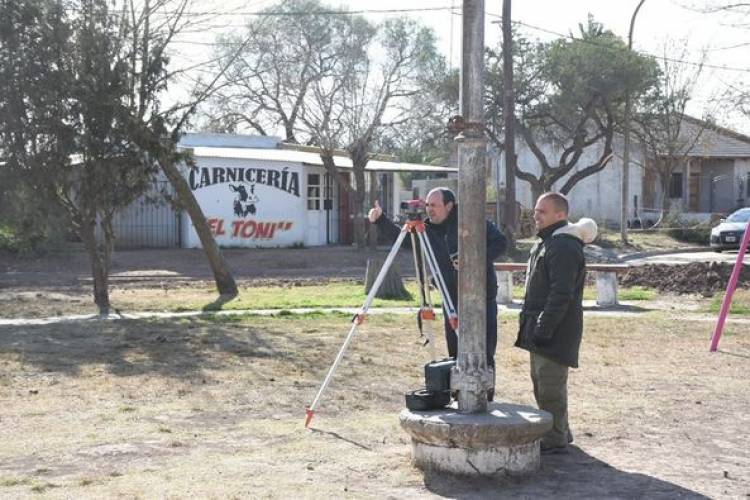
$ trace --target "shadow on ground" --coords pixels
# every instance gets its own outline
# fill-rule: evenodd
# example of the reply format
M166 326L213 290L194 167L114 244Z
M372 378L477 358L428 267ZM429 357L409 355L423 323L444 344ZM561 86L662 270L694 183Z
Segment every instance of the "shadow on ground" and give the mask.
M116 376L129 376L152 374L181 379L206 378L206 371L222 367L234 359L251 358L279 359L294 363L294 354L316 348L316 340L290 334L277 325L269 324L261 328L243 324L241 316L215 319L184 318L178 321L142 320L128 320L114 321L94 320L56 325L33 325L0 327L0 356L11 355L39 372L58 372L77 377L86 366L103 366L106 371Z
M600 305L583 306L583 311L615 312L627 312L636 313L647 312L656 310L656 309L647 307L643 307L638 305L624 304L615 304L617 305L599 306Z
M557 499L561 498L622 499L644 498L653 499L707 499L708 497L677 485L651 476L619 470L592 456L575 446L571 446L568 454L542 455L542 467L536 474L526 477L494 479L476 479L461 481L451 476L433 471L425 472L424 479L426 488L434 494L451 498L465 499L510 498Z
M658 310L656 308L640 306L642 305L624 304L620 303L615 305L602 306L595 304L587 305L586 302L592 303L589 301L585 301L583 307L583 311L597 312L601 312L605 313L609 312L614 313L618 312L633 313L638 313ZM520 311L523 306L523 301L515 301L511 304L506 304L505 307L511 311Z

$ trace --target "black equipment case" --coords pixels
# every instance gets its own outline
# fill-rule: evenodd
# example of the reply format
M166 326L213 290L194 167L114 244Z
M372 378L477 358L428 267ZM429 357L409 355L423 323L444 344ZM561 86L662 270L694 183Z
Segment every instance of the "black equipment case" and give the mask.
M424 366L425 376L425 380L426 390L432 392L450 391L450 384L451 370L455 365L455 358L445 358L445 359L428 363Z

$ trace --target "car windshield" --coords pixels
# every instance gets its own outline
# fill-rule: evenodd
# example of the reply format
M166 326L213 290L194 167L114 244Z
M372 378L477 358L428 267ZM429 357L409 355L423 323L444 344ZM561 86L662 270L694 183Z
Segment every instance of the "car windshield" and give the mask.
M727 219L728 222L737 222L741 223L750 221L750 209L746 209L744 210L739 210L731 214Z

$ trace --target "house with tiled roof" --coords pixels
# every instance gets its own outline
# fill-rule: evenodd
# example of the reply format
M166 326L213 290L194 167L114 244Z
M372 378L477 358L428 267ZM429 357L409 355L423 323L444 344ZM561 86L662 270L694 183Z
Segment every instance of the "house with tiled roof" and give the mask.
M740 207L750 206L750 137L685 115L680 122L681 134L689 140L689 146L681 151L677 165L671 173L667 193L670 210L680 212L685 219L708 220L712 214L726 214ZM599 223L614 227L619 227L622 202L622 161L623 137L615 137L613 144L614 156L605 169L577 183L568 194L573 218L584 216L595 218ZM646 224L657 221L664 211L662 182L654 169L655 162L662 161L666 151L650 153L636 139L631 142L631 162L629 172L629 197L627 211L629 221ZM518 140L516 147L519 168L536 176L540 173L538 161L523 140ZM574 170L555 184L554 188L559 189L569 177L593 162L601 155L602 145L595 145L585 150ZM524 208L533 208L534 202L529 183L516 179L516 198ZM493 184L499 171L499 188L504 189L504 160L501 154L492 155ZM559 158L562 146L540 143L540 147L549 159Z
M684 154L683 164L673 172L669 188L669 195L672 207L680 209L684 213L702 214L709 213L727 213L750 204L750 137L685 115L681 122L685 136L698 138ZM644 203L659 206L658 181L654 178L652 170L646 168L645 173L643 198Z

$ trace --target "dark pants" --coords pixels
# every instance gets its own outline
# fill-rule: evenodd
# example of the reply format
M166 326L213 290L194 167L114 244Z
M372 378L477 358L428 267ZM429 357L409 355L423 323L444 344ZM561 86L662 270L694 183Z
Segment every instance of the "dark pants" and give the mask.
M486 344L487 366L494 369L495 365L494 359L497 343L497 304L494 297L492 299L488 299L486 305L487 318L486 321ZM458 340L455 332L448 321L448 316L444 308L443 309L445 336L448 349L448 353L450 357L456 358L458 347Z
M535 398L540 409L550 412L553 416L553 427L542 439L542 447L564 447L573 440L568 423L568 408L567 393L568 367L533 352L530 355L530 366Z

